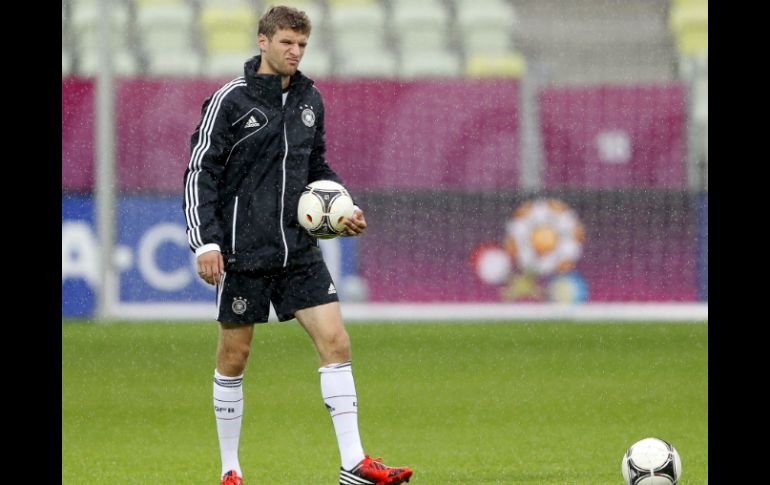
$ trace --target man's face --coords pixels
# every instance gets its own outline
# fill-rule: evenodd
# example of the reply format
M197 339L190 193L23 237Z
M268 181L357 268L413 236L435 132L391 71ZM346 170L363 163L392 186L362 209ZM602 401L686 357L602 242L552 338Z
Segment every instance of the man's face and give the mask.
M278 29L270 40L264 34L260 34L258 38L258 43L262 53L262 62L261 71L282 76L290 76L296 73L299 63L303 56L308 40L308 36L289 29Z

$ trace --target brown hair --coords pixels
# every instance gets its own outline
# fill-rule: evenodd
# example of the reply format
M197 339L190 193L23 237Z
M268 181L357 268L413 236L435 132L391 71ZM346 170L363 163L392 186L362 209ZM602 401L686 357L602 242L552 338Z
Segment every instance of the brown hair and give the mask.
M306 13L290 6L271 6L259 21L258 34L265 34L270 40L278 29L289 29L302 34L309 36L311 29L311 22Z

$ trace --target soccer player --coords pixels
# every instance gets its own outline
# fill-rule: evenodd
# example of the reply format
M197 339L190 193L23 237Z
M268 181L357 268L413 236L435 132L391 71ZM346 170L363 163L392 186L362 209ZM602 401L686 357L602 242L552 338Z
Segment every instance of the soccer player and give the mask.
M307 183L326 178L343 183L325 160L324 103L313 82L298 70L311 30L311 23L305 13L290 7L280 6L270 8L259 21L258 37L259 55L245 62L244 75L227 83L204 101L201 119L191 138L191 156L184 177L184 207L189 245L197 256L198 275L216 288L219 330L213 385L213 399L222 464L221 485L243 484L238 450L244 404L243 377L249 354L255 323L267 322L271 301L280 322L296 318L311 338L319 355L321 396L331 416L341 459L339 484L399 484L409 480L413 471L406 467L390 467L364 454L358 430L356 389L353 380L349 338L343 324L336 290L316 241L300 227L295 216L299 197ZM356 206L353 216L346 220L345 236L358 236L368 227L362 210Z

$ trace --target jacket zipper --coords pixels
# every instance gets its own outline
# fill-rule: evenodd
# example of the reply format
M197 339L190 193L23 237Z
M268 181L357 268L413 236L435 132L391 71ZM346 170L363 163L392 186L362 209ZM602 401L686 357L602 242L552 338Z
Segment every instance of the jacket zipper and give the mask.
M231 245L232 249L232 253L235 254L236 250L236 226L237 216L238 200L238 196L235 196L235 202L233 212L232 236Z
M282 186L281 201L280 224L280 228L285 251L285 254L283 263L283 267L286 267L288 260L288 248L284 228L284 213L285 199L286 177L286 162L288 154L288 142L285 121L283 125L285 147L285 151L282 163Z

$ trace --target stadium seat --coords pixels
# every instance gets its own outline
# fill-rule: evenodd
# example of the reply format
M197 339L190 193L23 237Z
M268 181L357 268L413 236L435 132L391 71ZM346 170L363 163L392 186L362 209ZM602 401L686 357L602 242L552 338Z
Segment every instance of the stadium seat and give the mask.
M67 51L63 46L62 51L62 77L66 77L72 73L72 56L68 49Z
M684 55L689 55L707 53L708 49L708 4L700 1L688 1L673 5L670 12L668 22L669 28L677 40L677 46L680 53Z
M200 74L202 70L202 64L201 55L195 50L190 49L186 51L179 51L175 50L166 52L160 51L156 51L148 55L147 60L147 66L148 74L156 76L194 76Z
M351 52L353 50L378 52L387 50L386 41L385 12L380 4L356 4L354 5L347 5L331 8L328 14L327 24L329 28L331 43L337 55L341 58L352 56L363 57Z
M475 29L471 29L465 32L461 37L462 47L466 54L497 52L502 53L513 51L514 47L512 40L512 32L510 28L490 27L491 28Z
M235 78L243 75L244 71L244 63L256 54L256 49L249 51L243 51L221 52L214 55L209 55L203 64L202 71L203 74L210 77L216 77Z
M463 74L462 62L459 54L445 49L437 50L430 50L427 49L419 51L409 50L402 51L401 62L398 71L398 76L406 78L457 77Z
M516 23L516 16L513 7L510 3L500 0L456 0L457 22L460 29L463 35L473 29L493 29L502 28L513 29Z
M356 3L352 4L330 5L328 16L328 26L332 30L334 43L343 52L351 46L361 49L381 47L384 41L386 13L383 7L376 3Z
M391 52L387 50L360 50L354 49L345 53L336 65L336 75L345 77L382 78L389 78L398 76L396 56Z
M474 54L468 57L466 61L465 74L470 77L505 77L518 78L522 76L526 69L526 63L524 57L518 53L509 53L502 55Z
M708 54L708 24L689 24L682 27L677 36L677 46L680 53L684 55Z
M461 43L466 54L472 54L478 52L507 52L513 49L512 37L517 21L513 7L508 3L497 0L457 0L457 22Z
M94 0L78 0L72 2L71 7L70 25L76 48L79 52L97 50L102 43L99 31L101 12L98 2ZM127 5L121 2L114 2L112 6L110 23L111 27L110 31L112 48L117 50L132 48L132 43L129 38L129 25L130 17Z
M201 4L200 23L205 48L208 53L214 53L228 51L234 51L239 52L256 49L257 27L258 20L256 11L249 3L235 2L229 6L224 6L219 3L207 3Z
M421 49L435 49L447 47L450 41L450 33L448 29L451 20L450 13L445 5L437 0L427 0L416 2L405 0L392 1L391 26L402 50Z
M159 51L179 50L183 51L191 49L194 44L194 33L193 29L195 13L191 5L179 2L177 3L145 4L138 4L136 14L136 27L144 50L152 52Z
M300 65L300 70L305 74L312 79L320 79L330 76L332 72L332 60L331 53L321 45L315 43L311 40Z
M113 73L118 76L132 76L137 75L140 71L140 65L138 59L132 51L124 49L113 50L111 57L113 64ZM101 65L101 59L98 50L86 50L79 53L77 73L81 75L88 76L97 76Z

